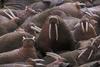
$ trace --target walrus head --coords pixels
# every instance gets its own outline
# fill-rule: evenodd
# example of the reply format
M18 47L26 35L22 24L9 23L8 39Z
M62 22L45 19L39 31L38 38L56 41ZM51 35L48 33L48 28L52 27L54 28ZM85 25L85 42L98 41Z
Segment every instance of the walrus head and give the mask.
M58 16L52 16L54 15L48 17L50 18L48 19L49 23L49 39L52 39L53 38L57 40L58 40L59 36L58 31L58 27L59 21ZM54 37L55 37L56 38L54 38Z
M75 27L74 35L76 40L80 41L83 40L87 40L91 38L96 37L97 33L96 35L96 31L95 28L89 20L85 18L86 19L81 19L80 23L77 23Z
M35 37L34 36L31 38L27 38L23 36L23 47L33 47L34 41L35 41Z

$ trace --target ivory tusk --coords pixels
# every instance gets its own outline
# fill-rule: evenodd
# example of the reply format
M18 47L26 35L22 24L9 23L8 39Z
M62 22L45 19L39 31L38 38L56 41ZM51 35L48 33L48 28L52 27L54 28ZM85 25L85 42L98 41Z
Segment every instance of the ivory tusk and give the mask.
M30 59L35 62L38 61L46 61L42 59Z
M83 23L81 23L82 31L85 32L85 29L84 28Z
M46 55L49 56L50 56L57 60L58 58L61 59L65 59L63 58L59 55L55 53L51 52L46 52Z
M16 18L16 17L12 11L10 10L12 9L7 8L11 15L15 18Z
M82 51L78 56L79 59L87 49L87 48L83 50Z
M59 37L58 32L58 27L56 23L55 25L56 35L56 39L57 41Z
M90 59L93 53L93 51L92 49L89 55L88 60Z
M4 10L3 12L8 16L9 16L9 18L13 19L13 17L8 13Z
M49 24L49 39L51 39L51 24Z
M31 26L31 30L32 29L40 33L41 32L41 28L40 28L36 26Z
M86 22L86 32L88 32L89 28L89 24L90 23Z
M91 28L92 28L95 33L95 35L97 35L93 26L90 22L89 24Z

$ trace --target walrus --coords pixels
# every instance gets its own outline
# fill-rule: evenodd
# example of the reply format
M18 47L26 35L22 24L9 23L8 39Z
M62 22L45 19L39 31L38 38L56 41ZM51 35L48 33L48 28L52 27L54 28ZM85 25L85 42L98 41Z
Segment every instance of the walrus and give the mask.
M83 50L80 54L77 59L79 65L84 64L87 62L95 61L99 60L100 52L99 54L100 47L99 49L100 45L98 44L100 41L100 36L96 36L98 37L93 38L91 44L87 47L84 49ZM84 59L84 60L83 61L83 59Z
M38 58L36 52L36 50L34 46L35 43L34 42L35 37L33 35L33 38L23 37L23 41L22 39L23 44L20 48L12 50L13 51L3 52L5 53L0 53L0 64L4 64L17 62L21 62L25 61L29 58L34 58L32 59Z
M32 35L26 32L21 30L22 31L18 31L17 29L17 31L9 33L6 34L0 37L0 53L12 50L18 48L22 46L21 43L22 45L22 41L21 41L23 36L27 36L32 37Z
M80 22L81 23L77 23L74 30L74 36L76 41L88 40L89 39L97 36L95 28L92 21L89 20L85 18L82 18Z
M41 48L38 49L42 52L40 53L44 52L42 53L46 52L49 52L54 51L52 52L57 52L65 50L69 50L67 51L72 50L75 48L75 42L74 42L70 32L68 28L65 24L61 17L54 15L50 15L52 16L49 16L47 20L46 20L44 25L43 26L41 31L39 37L36 42L37 46Z

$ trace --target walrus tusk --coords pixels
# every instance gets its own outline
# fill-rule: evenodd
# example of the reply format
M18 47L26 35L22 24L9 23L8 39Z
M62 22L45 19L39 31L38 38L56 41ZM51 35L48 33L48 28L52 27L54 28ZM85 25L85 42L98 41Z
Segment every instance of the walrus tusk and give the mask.
M37 61L41 61L44 62L46 60L42 59L36 59L30 58L27 60L33 61L31 62L36 62L35 66L36 65L41 66L45 66L45 65Z
M41 32L41 28L40 28L36 26L31 26L31 30L32 29L40 33Z
M8 8L9 11L11 15L15 18L16 18L16 17L12 11Z
M35 36L34 36L31 38L25 38L23 35L23 40L28 39L32 39L34 41L35 40Z
M100 43L98 47L99 49L100 47Z
M88 32L89 28L89 24L90 23L86 22L86 32Z
M87 49L87 48L83 50L82 51L78 56L79 59Z
M82 29L82 31L85 32L85 29L83 25L83 21L81 24L80 22Z
M10 14L5 11L7 10L3 10L4 13L8 16L9 16L9 18L13 19L13 18Z
M25 40L26 39L23 35L23 40Z
M95 33L95 35L97 35L93 26L90 22L89 24L91 28L92 28Z
M57 60L58 59L65 59L63 58L59 55L55 53L51 52L46 52L46 55L49 56L50 56Z
M89 55L88 60L90 59L93 53L93 51L92 49Z
M51 24L49 24L49 39L51 39Z
M30 60L35 62L38 61L46 61L43 59L35 59L29 58Z
M46 66L44 64L40 63L36 63L37 66Z
M25 11L29 10L36 14L39 12L35 12L37 11L30 8L29 9L27 5L25 8Z
M15 19L16 17L12 11L11 12L11 8L10 10L7 6L4 6Z
M56 23L55 25L56 35L56 39L57 41L59 37L58 32L58 27Z

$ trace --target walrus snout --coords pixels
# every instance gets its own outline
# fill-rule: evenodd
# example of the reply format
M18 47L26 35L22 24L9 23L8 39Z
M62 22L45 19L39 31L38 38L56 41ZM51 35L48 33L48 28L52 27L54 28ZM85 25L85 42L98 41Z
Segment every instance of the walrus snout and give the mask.
M49 23L52 24L59 24L58 16L50 16L49 19Z

